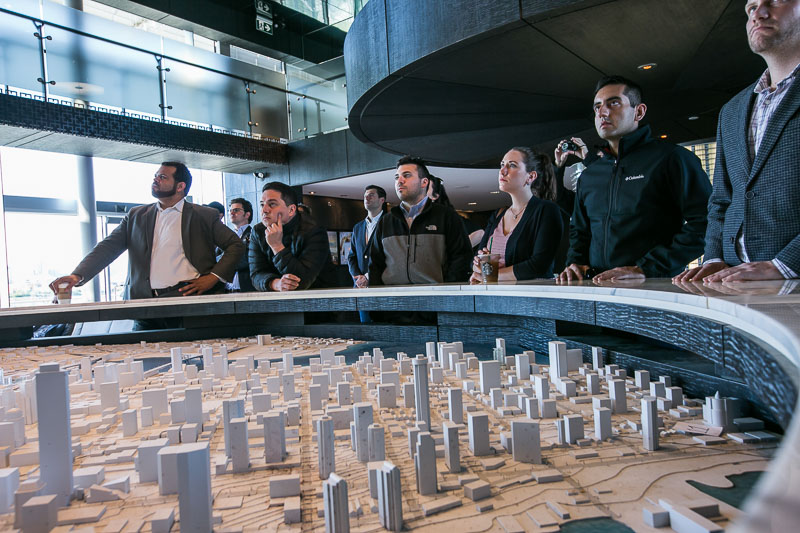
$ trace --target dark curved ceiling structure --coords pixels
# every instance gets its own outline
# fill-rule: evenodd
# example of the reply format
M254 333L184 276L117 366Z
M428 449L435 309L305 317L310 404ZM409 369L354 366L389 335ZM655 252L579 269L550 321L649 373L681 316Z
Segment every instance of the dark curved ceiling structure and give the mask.
M519 144L534 146L551 153L558 139L577 134L592 142L599 142L594 130L591 107L595 82L604 75L621 74L642 85L648 107L646 119L656 134L677 143L714 137L720 107L741 89L756 81L766 64L748 48L745 31L744 0L370 0L355 20L344 42L350 129L359 140L391 153L417 155L439 164L472 166L495 165L507 148ZM658 67L645 72L637 66L655 62Z

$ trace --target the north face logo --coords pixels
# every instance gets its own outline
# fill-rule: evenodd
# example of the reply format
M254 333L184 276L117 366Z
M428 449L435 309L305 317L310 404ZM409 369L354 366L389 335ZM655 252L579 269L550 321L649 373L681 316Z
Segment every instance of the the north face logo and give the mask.
M427 226L426 225L426 230L431 231L435 231L437 230L437 226L432 224Z

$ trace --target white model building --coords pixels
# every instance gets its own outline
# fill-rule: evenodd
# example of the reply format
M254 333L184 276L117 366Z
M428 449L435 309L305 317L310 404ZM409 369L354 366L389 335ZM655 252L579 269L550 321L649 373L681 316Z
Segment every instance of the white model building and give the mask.
M347 484L346 480L332 472L327 479L323 482L323 498L325 522L325 529L326 533L349 533L350 529L348 493Z
M383 465L377 472L377 481L378 499L379 519L382 526L389 531L401 531L403 526L402 493L400 470L393 464L387 461Z
M416 420L424 422L430 427L430 409L429 398L428 375L428 360L421 357L417 357L412 360L413 365L414 383L414 394L416 409Z
M659 446L658 440L659 436L658 427L658 418L657 401L655 397L651 396L646 396L641 398L641 418L643 442L643 448L649 451L657 450Z
M317 426L318 466L320 479L327 479L335 469L335 457L334 426L333 419L329 416L321 416L317 421Z
M72 445L69 389L67 372L61 370L59 363L46 363L40 365L36 378L36 392L38 408L38 424L40 477L46 494L57 495L57 505L62 506L68 505L73 491Z

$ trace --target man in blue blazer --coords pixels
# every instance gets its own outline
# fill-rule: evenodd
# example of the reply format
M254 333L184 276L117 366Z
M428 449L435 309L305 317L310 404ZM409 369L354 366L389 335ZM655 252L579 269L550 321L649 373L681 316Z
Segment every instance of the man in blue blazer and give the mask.
M771 1L750 0L746 3L748 40L752 51L764 58L768 68L756 83L742 91L723 107L718 123L716 164L712 195L710 199L704 263L675 277L675 282L688 281L721 282L772 279L800 278L800 127L800 80L800 0Z
M362 288L368 286L369 259L369 251L371 247L374 231L382 215L386 210L386 191L378 185L370 185L365 188L364 197L364 204L368 216L354 226L348 262L349 271L354 281L354 287ZM362 310L360 317L362 322L370 322L369 313Z

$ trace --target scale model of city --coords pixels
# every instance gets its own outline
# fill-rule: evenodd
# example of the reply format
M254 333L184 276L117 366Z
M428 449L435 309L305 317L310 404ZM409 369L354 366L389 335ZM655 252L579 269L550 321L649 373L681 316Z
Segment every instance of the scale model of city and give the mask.
M504 339L498 339L490 361L463 352L462 343L426 343L426 354L386 358L377 347L349 366L338 352L357 343L352 340L262 336L218 341L209 344L167 343L113 346L1 349L2 384L0 398L0 526L1 530L101 532L324 531L558 531L566 522L607 517L638 531L721 532L741 511L693 488L687 479L722 488L731 485L726 476L764 470L777 447L777 435L764 430L761 420L740 417L740 400L717 396L700 401L686 398L668 377L637 370L633 377L613 364L604 365L602 348L592 348L592 364L583 364L580 349L570 351L563 342L549 342L549 366L535 364L534 351L507 356ZM170 355L172 363L144 372L143 359ZM295 363L297 357L310 362L305 367Z

